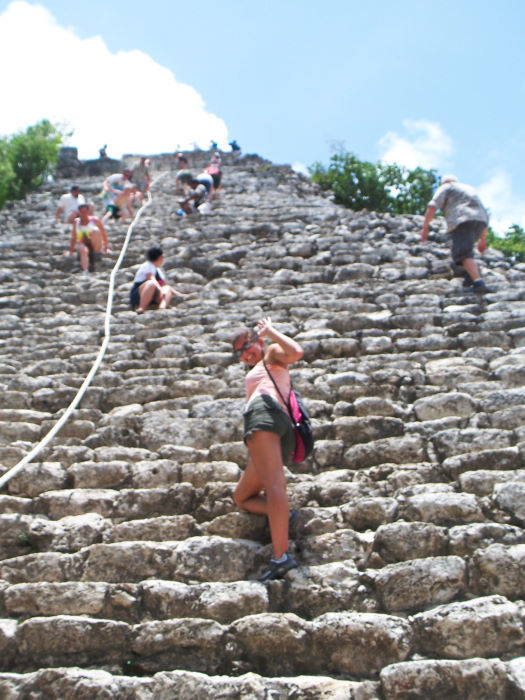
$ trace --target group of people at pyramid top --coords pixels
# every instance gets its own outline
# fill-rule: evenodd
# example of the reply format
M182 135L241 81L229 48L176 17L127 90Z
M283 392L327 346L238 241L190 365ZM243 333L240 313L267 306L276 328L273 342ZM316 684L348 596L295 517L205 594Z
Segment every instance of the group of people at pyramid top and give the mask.
M133 167L111 175L104 180L102 190L102 199L104 211L101 219L95 215L93 203L87 201L82 194L79 185L72 185L69 192L60 197L54 219L59 222L64 216L66 223L72 225L69 249L66 254L78 253L82 272L86 274L94 270L96 260L104 253L110 252L105 224L111 219L125 223L127 217L133 218L133 204L141 204L150 185L149 160L143 156Z
M104 224L110 218L125 220L127 214L132 217L132 201L141 202L150 185L149 161L142 156L132 169L125 169L106 178L103 185L103 198L105 210L102 220L93 215L93 206L85 200L78 185L73 185L70 192L61 196L56 213L57 222L64 213L67 222L72 224L69 255L77 250L83 272L87 274L94 266L97 256L110 250ZM478 266L474 258L474 245L483 253L487 246L486 240L489 219L487 211L473 188L459 181L453 174L442 176L441 184L428 204L421 231L422 242L428 241L430 223L439 209L443 212L447 225L453 264L464 277L464 286L470 288L473 292L483 294L490 291L481 277ZM218 151L214 153L208 166L195 177L189 169L187 156L180 152L175 154L177 169L175 180L175 193L182 191L183 196L176 214L183 216L208 213L211 201L217 196L221 186L221 157Z

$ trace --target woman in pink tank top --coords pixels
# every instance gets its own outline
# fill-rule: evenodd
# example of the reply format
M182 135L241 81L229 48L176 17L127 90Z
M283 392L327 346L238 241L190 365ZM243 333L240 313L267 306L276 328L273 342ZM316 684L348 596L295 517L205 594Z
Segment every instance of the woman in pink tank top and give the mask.
M301 359L303 352L299 344L273 327L268 316L257 323L257 332L244 329L236 334L232 342L235 356L248 366L252 367L246 378L246 390L247 402L244 414L244 438L249 454L248 465L239 480L233 496L236 504L248 512L267 515L272 539L273 553L268 570L260 577L259 581L280 578L297 565L288 552L288 535L290 511L286 491L286 482L283 465L290 457L295 446L295 434L283 398L287 401L290 389L289 365ZM273 342L265 349L263 337L269 338Z

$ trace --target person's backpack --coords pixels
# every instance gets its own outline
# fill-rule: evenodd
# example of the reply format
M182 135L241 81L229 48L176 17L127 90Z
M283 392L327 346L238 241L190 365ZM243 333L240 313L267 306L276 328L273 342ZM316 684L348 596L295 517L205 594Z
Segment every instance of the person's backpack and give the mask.
M286 406L294 429L296 443L292 458L294 462L299 463L305 460L312 452L314 444L313 432L310 417L300 394L291 388L288 401L287 403L263 359L263 364L279 395Z
M304 461L312 452L314 443L313 432L310 417L300 394L291 388L289 397L288 408L292 421L296 438L296 446L292 456L293 461L298 463Z

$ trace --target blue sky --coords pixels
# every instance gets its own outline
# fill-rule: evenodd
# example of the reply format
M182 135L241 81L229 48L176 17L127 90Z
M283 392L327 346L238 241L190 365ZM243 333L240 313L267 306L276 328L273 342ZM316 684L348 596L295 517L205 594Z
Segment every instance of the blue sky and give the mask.
M147 3L119 0L0 2L0 59L4 67L0 81L3 95L12 94L0 111L0 134L7 134L47 116L75 128L71 141L84 157L94 157L99 146L107 142L110 155L120 156L122 152L165 152L194 141L206 146L212 137L225 144L234 137L246 152L256 153L275 162L306 166L317 160L327 163L335 142L367 160L392 160L408 166L436 167L440 173L451 172L477 188L500 228L513 222L525 225L525 49L522 35L525 24L525 0L440 0L369 0L268 0L258 3L236 0L210 1L151 0Z

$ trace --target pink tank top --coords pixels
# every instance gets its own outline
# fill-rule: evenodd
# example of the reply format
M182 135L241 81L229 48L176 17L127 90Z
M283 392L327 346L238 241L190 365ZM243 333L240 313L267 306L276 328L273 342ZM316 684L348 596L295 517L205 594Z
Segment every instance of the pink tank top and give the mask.
M261 361L254 366L246 376L245 381L247 400L247 405L253 401L257 396L265 394L270 396L276 400L286 411L287 409ZM290 378L288 369L276 364L272 365L267 363L267 366L280 391L287 401L290 391Z

